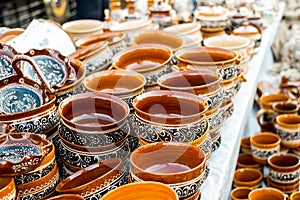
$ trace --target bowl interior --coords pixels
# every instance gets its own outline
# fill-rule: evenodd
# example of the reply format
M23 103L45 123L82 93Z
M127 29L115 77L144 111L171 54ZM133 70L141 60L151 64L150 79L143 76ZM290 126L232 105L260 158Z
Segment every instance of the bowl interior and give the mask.
M66 23L62 25L62 27L66 32L75 33L79 33L92 32L103 28L103 25L101 21L95 20L75 20Z
M279 140L279 139L276 135L268 134L259 134L252 136L253 141L259 144L273 144L278 142Z
M270 158L270 163L271 163L276 166L281 167L289 167L299 165L299 158L295 156L286 154L287 155L281 154L279 155L275 155Z
M288 125L300 125L300 116L289 114L285 114L287 115L279 115L276 120L277 122Z
M259 170L253 169L254 170L250 169L240 169L242 170L237 170L234 175L234 177L237 181L244 182L251 182L259 179L262 178L262 175Z

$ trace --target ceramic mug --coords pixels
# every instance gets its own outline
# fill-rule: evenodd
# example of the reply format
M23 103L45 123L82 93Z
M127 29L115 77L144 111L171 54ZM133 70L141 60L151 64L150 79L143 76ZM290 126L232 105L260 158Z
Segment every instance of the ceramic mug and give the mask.
M262 95L260 98L260 107L263 109L272 109L272 105L277 102L286 102L290 100L290 99L287 95L280 93L276 94L274 94Z
M231 199L234 200L248 200L248 194L254 189L247 187L238 187L234 189L233 189L230 194Z
M248 136L244 137L243 137L241 141L240 150L241 153L251 153L251 148L250 137Z
M282 184L290 184L299 182L299 173L300 165L299 161L300 161L299 157L293 154L287 153L283 153L281 154L275 154L271 156L268 158L269 170L269 179L277 183Z
M253 157L251 153L243 153L238 156L237 165L238 168L250 168L261 169L262 167L262 165L261 164L256 162Z
M279 136L273 133L269 132L262 132L254 135L250 137L251 146L251 150L254 160L258 163L262 164L266 164L267 162L268 157L276 153L279 153L281 140Z
M268 188L264 188L256 189L250 192L248 196L249 200L269 200L273 199L280 200L288 200L289 198L288 196L283 193L279 190L274 188L266 187Z
M131 200L135 199L150 200L178 200L178 197L175 191L165 184L159 183L160 182L156 182L146 181L148 182L135 183L131 183L117 188L113 190L112 190L101 198L103 200L117 200L115 199L124 200Z
M299 115L289 114L284 114L276 117L275 126L276 133L280 136L283 145L289 148L296 148L300 147L300 117Z
M236 187L244 187L257 188L261 187L263 175L261 171L257 169L249 168L243 168L241 169L237 169L234 174L233 182L233 186Z

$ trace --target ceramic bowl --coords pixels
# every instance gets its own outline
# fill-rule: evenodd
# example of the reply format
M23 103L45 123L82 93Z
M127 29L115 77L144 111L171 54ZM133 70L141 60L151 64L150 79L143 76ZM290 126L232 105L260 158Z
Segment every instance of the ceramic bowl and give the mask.
M287 196L292 193L297 192L299 187L299 182L288 184L280 184L271 180L268 176L266 179L266 183L268 187L276 188L277 189L283 193ZM286 199L288 199L287 197Z
M60 182L58 186L56 187L56 191L60 194L77 194L88 200L97 199L101 198L105 194L109 191L115 188L123 185L127 183L126 176L126 171L122 163L122 159L115 158L114 159L102 160L104 161L89 166L76 172L72 175Z
M256 162L253 157L251 153L241 153L243 154L239 154L237 162L237 167L240 168L250 168L261 169L262 167L262 165L261 164Z
M62 28L70 37L73 41L74 42L79 39L90 35L95 34L103 33L103 30L104 26L102 22L98 20L86 19L82 19L84 20L76 20L64 23L62 26Z
M133 182L154 181L161 182L167 184L175 190L181 200L183 198L188 198L196 193L199 189L202 183L201 179L204 173L206 164L206 160L204 152L199 148L195 146L181 143L168 143L164 142L162 143L154 143L139 147L133 152L130 158L131 166L131 179Z
M185 48L175 52L175 56L178 61L178 66L177 66L179 70L190 69L208 69L213 70L219 73L223 80L228 80L236 77L237 73L238 65L240 62L240 56L236 52L229 50L221 48L205 47L191 47L189 48Z
M111 57L114 55L108 45L109 44L106 40L101 42L96 42L81 48L76 51L68 56L68 57L72 59L76 59L80 60L86 69L86 73L87 75L92 73L95 72L107 69L110 66L111 62Z
M137 199L144 200L150 200L154 199L159 200L178 200L178 197L176 193L168 186L164 184L158 182L154 182L148 181L147 182L137 183L131 183L117 188L111 191L105 195L100 199L105 200L116 200L114 199L125 200Z
M259 200L270 199L275 198L279 200L289 200L288 195L286 195L281 191L275 188L271 187L265 187L267 188L262 188L254 190L253 190L249 193L248 198L250 200Z
M185 142L192 142L202 137L208 131L208 123L204 114L209 106L206 101L196 95L183 92L164 90L160 91L154 91L145 93L135 98L133 102L133 106L135 110L135 116L131 122L134 130L140 138L148 142L168 141Z
M61 195L56 195L52 197L48 198L48 200L84 200L84 198L79 195L71 194L63 194Z
M0 79L3 79L12 75L13 75L14 71L11 65L12 61L14 57L14 55L18 54L16 50L13 48L5 44L0 43L0 60L2 64L2 72L0 76Z
M248 194L254 189L247 187L238 187L234 189L233 189L230 194L230 198L233 200L248 200Z
M156 30L158 31L147 32L141 33L142 34L136 36L133 41L133 44L137 45L146 44L158 44L167 46L173 50L173 52L174 52L183 47L184 43L184 40L176 34L169 32L164 31L160 31Z
M3 178L0 178L0 198L2 199L9 200L13 200L17 198L17 194L16 187L14 181L14 179L10 177L5 178L1 177Z
M134 71L120 70L104 70L106 71L91 74L91 75L85 78L84 83L85 88L89 91L94 92L100 92L110 94L117 96L127 103L131 109L132 107L132 102L135 97L140 94L144 91L144 86L146 83L145 77L141 74Z
M45 135L39 135L32 133L11 133L5 134L0 136L1 151L0 170L1 176L15 176L27 173L32 170L36 168L40 164L43 159L51 150L53 148L50 142L45 139Z
M240 169L237 169L234 174L233 183L234 183L234 187L243 187L258 188L261 186L262 182L263 175L261 171L257 169L251 168L244 168Z
M257 25L253 26L253 24L249 24L248 22L244 22L243 25L233 30L232 33L233 35L245 37L251 40L251 41L255 42L255 47L258 47L260 45L262 34L261 30Z
M173 55L171 49L165 46L158 45L152 44L146 44L144 45L140 45L131 47L126 49L126 50L119 53L113 58L113 62L112 66L117 69L122 70L132 70L140 73L144 75L147 81L146 86L156 85L157 79L165 74L170 73L172 70L171 66L172 64L171 60Z

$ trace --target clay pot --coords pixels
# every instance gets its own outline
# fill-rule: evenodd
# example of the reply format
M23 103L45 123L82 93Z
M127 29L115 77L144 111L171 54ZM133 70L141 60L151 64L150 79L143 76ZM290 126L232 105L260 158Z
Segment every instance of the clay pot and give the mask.
M243 153L251 153L251 148L250 137L246 136L247 137L242 138L241 142L240 151Z
M248 168L261 169L262 167L262 165L256 162L253 157L251 153L243 153L238 156L237 165L238 168Z
M68 34L73 41L74 42L79 39L84 37L89 36L93 34L99 34L103 33L103 30L104 26L102 22L98 20L86 19L82 20L76 20L65 23L62 25L62 29Z
M180 143L168 143L155 143L142 146L136 149L132 154L130 158L131 164L131 179L133 182L156 181L167 184L176 191L180 199L188 198L198 191L204 180L202 179L205 171L206 161L204 152L196 146ZM183 190L187 190L189 192L183 192Z
M213 70L219 73L224 81L235 78L237 74L237 69L238 69L237 65L240 63L240 59L239 55L235 52L230 50L220 48L204 47L192 47L188 48L182 49L175 53L175 56L178 61L178 70L191 69L208 69Z
M285 185L286 184L299 183L299 170L300 168L299 157L295 155L287 153L288 154L283 153L285 154L275 154L268 158L269 172L269 178L270 180L279 184Z
M300 126L300 116L292 114L284 114L276 117L275 123L275 127L276 133L277 134L280 136L283 145L289 148L296 148L300 147L300 140L299 136Z
M235 187L245 187L254 188L258 188L261 186L262 182L263 175L261 171L257 169L249 168L243 168L235 171L233 180L234 186Z
M110 94L117 96L127 103L131 109L132 107L132 102L135 97L140 94L144 91L144 86L146 83L145 77L141 74L133 71L121 70L106 70L102 72L94 73L87 77L84 81L84 85L87 90L93 92L100 92Z
M141 45L131 47L120 53L116 55L113 59L113 67L117 69L124 70L132 70L140 73L144 75L147 81L146 86L151 86L156 85L157 79L163 75L171 72L172 70L171 66L172 52L168 47L164 46L157 45L151 44L147 44Z
M167 46L173 50L173 52L174 52L183 47L184 43L183 39L176 34L168 32L162 31L151 31L153 32L148 32L142 33L134 38L133 42L135 45L148 44L158 44Z
M290 196L290 200L300 200L300 192L299 191L297 192L293 192Z
M63 195L58 195L48 198L48 200L84 200L84 198L79 195L69 194L61 194Z
M85 67L86 69L86 74L90 74L94 72L104 70L108 68L110 66L111 62L111 57L114 55L108 45L109 44L106 40L101 42L97 42L81 48L76 51L68 56L68 57L72 59L76 59L80 60Z
M250 137L251 146L251 150L254 160L258 163L262 164L266 164L267 162L268 157L270 157L272 155L280 152L280 146L281 140L279 136L273 133L269 132L262 132L254 135Z
M5 178L1 177L0 180L0 197L1 199L10 200L15 200L17 197L17 193L15 185L14 180L13 178Z
M267 187L269 188L264 188L256 189L250 192L248 197L249 199L250 200L258 200L275 199L273 198L280 200L287 200L289 199L288 196L281 192L280 190L273 188Z
M110 190L109 188L117 187L123 185L127 183L126 176L126 172L122 163L122 159L113 158L115 159L109 159L89 166L76 172L72 175L60 182L56 188L56 192L60 194L76 194L80 195L85 199L91 199L100 198Z
M230 194L230 198L233 200L248 200L248 194L254 189L247 187L238 187L234 189L233 189Z
M192 142L204 136L208 129L208 123L204 114L208 108L208 104L201 98L193 94L182 92L164 90L159 91L154 91L145 93L136 97L133 102L133 106L135 110L135 116L132 122L132 126L139 137L143 140L147 142L172 141L179 142Z
M109 192L100 199L105 200L113 200L117 199L122 200L130 200L135 199L146 200L150 200L154 199L159 200L178 200L178 197L174 190L172 189L168 186L164 184L158 182L154 182L148 181L147 182L133 183L128 184L117 188Z

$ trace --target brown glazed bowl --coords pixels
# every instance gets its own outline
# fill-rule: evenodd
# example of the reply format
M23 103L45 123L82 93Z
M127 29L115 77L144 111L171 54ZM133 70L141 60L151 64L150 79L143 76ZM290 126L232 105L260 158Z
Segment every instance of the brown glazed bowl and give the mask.
M117 188L113 190L112 190L102 197L101 200L132 200L136 199L143 200L178 200L178 197L174 190L170 188L170 187L164 184L158 182L146 181L148 182L135 183L131 183Z
M145 77L141 74L134 71L120 70L106 70L100 72L94 73L85 78L84 83L85 88L89 91L94 92L100 92L110 94L117 96L125 101L132 108L132 100L139 94L143 92L146 81Z
M209 47L191 47L189 48L182 49L175 52L175 56L178 61L178 66L177 66L179 70L194 69L208 69L213 70L219 73L223 80L228 80L236 77L238 68L237 66L240 62L240 58L239 54L233 51L221 48Z
M200 96L204 98L208 102L209 106L209 110L220 106L223 100L222 93L223 95L223 89L221 81L222 81L220 75L215 72L216 71L201 69L203 70L189 70L183 71L173 72L169 74L165 75L158 80L158 84L160 87L160 89L164 89L180 91L192 93Z
M76 172L72 175L60 182L56 188L56 192L60 194L76 194L80 195L86 199L94 199L92 198L98 199L102 197L106 193L109 191L109 188L113 188L126 184L126 172L122 163L122 159L114 158L113 159L109 159L89 166Z
M89 132L95 132L111 130L117 128L124 123L126 119L129 114L129 108L127 104L119 98L114 96L102 93L93 93L84 93L71 96L66 99L60 104L59 109L60 116L62 121L67 125L73 128L78 129L82 131Z
M280 200L287 200L289 199L288 196L279 190L275 188L269 187L265 188L256 189L254 190L249 193L248 198L250 200L269 200L273 199Z
M248 200L248 194L254 189L247 187L238 187L234 189L233 189L230 194L231 199L234 200Z
M0 199L6 200L13 200L17 198L17 193L15 184L14 179L15 178L8 177L6 178L0 177Z
M172 72L171 64L171 60L173 55L171 49L166 46L159 45L155 44L145 44L143 45L139 45L128 48L124 51L120 52L114 56L112 66L117 69L124 70L132 70L140 73L144 75L147 81L146 86L150 86L156 84L158 78L165 74Z
M176 34L174 33L164 31L156 30L158 31L146 32L142 33L134 38L133 42L135 45L148 44L158 44L167 46L173 50L174 53L176 51L183 47L184 43L183 39Z
M234 180L233 178L234 187L244 187L257 188L261 186L262 182L263 176L262 172L258 169L248 168L243 168L241 169L237 169L234 174Z
M180 199L188 199L192 198L196 199L199 195L199 190L205 179L206 159L205 153L200 148L196 146L183 143L161 142L148 144L136 149L131 155L130 160L131 166L130 177L132 182L156 181L167 184L176 191Z
M261 169L262 167L262 165L256 162L253 157L251 153L243 153L238 156L237 165L238 168L250 168Z

